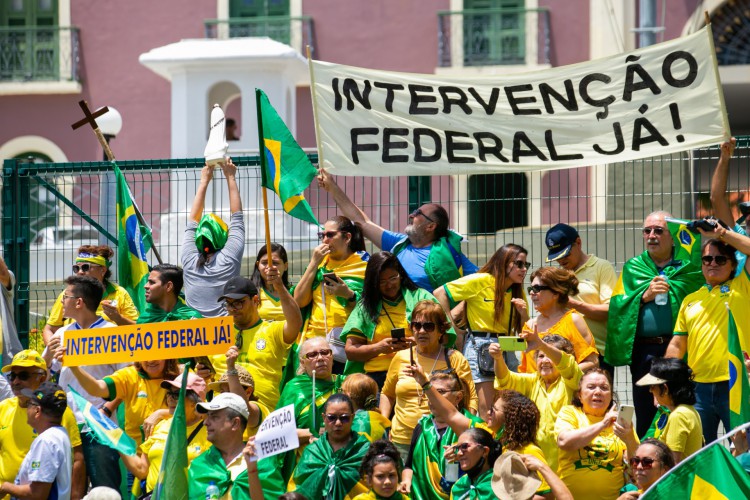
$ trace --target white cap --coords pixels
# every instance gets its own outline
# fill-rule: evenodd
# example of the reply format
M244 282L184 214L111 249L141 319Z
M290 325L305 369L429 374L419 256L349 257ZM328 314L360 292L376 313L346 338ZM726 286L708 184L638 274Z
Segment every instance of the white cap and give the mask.
M240 396L236 394L227 392L219 394L213 398L213 400L209 402L202 402L197 404L197 411L200 413L207 413L210 411L214 411L229 408L234 410L241 414L244 418L249 419L249 410L246 401Z

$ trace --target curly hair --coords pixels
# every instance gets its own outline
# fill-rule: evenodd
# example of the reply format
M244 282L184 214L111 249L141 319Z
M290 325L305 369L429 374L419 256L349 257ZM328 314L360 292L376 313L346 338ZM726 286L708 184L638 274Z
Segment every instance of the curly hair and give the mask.
M535 444L535 440L539 425L540 415L539 409L534 402L525 396L517 393L504 400L505 427L503 438L506 449L510 451L519 449L529 444Z
M503 315L503 311L505 306L505 295L507 290L510 289L512 298L523 298L523 283L512 283L508 278L508 270L514 263L520 254L524 254L528 255L528 251L524 248L515 244L506 244L501 247L492 255L488 261L478 272L491 274L495 279L494 302L494 318L495 323L499 323ZM513 319L512 331L521 331L521 319L519 314L514 314ZM511 308L511 315L513 312L513 308Z
M572 271L559 267L542 267L535 270L531 275L532 281L537 278L541 281L543 285L549 286L552 292L558 294L558 303L563 306L567 305L570 296L576 296L579 292L578 286L579 281Z
M389 440L383 439L372 442L367 452L364 457L359 470L361 478L372 475L376 465L386 463L393 463L398 471L400 477L401 471L401 457L397 448Z
M610 373L603 369L598 367L594 367L586 370L583 374L579 382L579 387L575 392L572 401L572 405L580 408L584 407L580 398L580 391L587 376L594 374L599 374L605 377L610 387L611 397L611 402L607 409L610 409L620 403L619 402L618 397L613 388L613 383Z
M574 348L571 342L566 338L558 334L553 334L543 337L542 340L543 342L550 345L567 354L574 355ZM542 351L537 350L537 354Z
M375 409L376 405L378 390L377 382L366 374L360 373L354 373L347 376L341 386L341 392L348 395L354 405L355 410L371 410Z
M108 262L111 262L112 258L115 254L114 250L110 247L106 245L83 245L78 248L78 254L84 253L101 256ZM107 265L106 270L104 276L104 280L105 286L111 277L112 273Z

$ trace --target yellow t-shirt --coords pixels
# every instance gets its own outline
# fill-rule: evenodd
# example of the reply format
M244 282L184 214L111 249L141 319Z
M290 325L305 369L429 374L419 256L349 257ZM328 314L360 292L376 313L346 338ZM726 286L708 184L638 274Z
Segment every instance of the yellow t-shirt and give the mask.
M692 405L680 405L669 414L667 422L658 439L663 442L674 452L679 452L684 454L684 458L686 458L699 450L703 445L702 423L699 414Z
M282 308L280 298L271 294L264 289L266 288L260 288L259 295L262 303L258 309L259 316L266 321L284 321L285 319Z
M516 450L507 450L510 451L514 451L520 454L530 455L538 459L545 464L549 465L541 448L532 443L530 443ZM544 495L552 490L551 488L539 472L536 472L542 482L536 492L539 495Z
M558 474L576 500L591 500L614 499L619 496L619 492L625 483L623 455L626 450L626 444L614 434L612 425L596 436L586 447L571 451L559 450ZM555 427L555 434L565 431L581 429L601 422L603 418L587 415L578 407L568 405L561 409Z
M365 336L357 329L352 329L348 335L360 337L366 340L368 344L375 344L387 338L391 338L391 330L394 328L406 328L405 336L412 336L406 317L406 302L402 299L395 304L384 299L382 302L382 306L379 318L374 332L372 340L367 340ZM366 372L370 372L387 371L395 353L383 353L367 361L364 366Z
M13 484L21 464L37 435L33 428L28 424L26 409L19 406L18 397L12 397L0 402L0 483L7 482ZM75 417L71 409L67 408L64 413L61 425L67 430L72 448L79 447L82 443Z
M173 418L163 420L156 425L150 437L140 445L140 450L148 456L149 464L148 474L146 482L146 492L153 491L157 481L161 466L167 438ZM188 465L198 456L213 445L207 440L207 432L204 424L188 445L187 451ZM200 422L187 427L185 436L189 437Z
M111 282L106 286L106 295L103 300L117 300L117 311L124 317L134 321L138 319L139 313L127 291L123 287ZM59 327L73 322L72 319L63 318L62 298L64 291L58 296L51 309L47 320L47 324L54 327ZM97 308L96 314L109 322L113 322L103 311L101 304Z
M391 440L396 443L409 445L413 431L420 418L429 412L428 401L421 388L414 378L403 374L402 369L410 363L409 350L404 350L396 353L390 365L382 390L382 394L395 401L391 432ZM451 365L460 379L469 387L470 397L470 409L477 410L478 406L478 398L468 362L460 352L451 349L450 354ZM432 372L447 369L442 347L438 359L419 355L415 347L414 352L415 361L423 367L428 377Z
M574 272L579 282L579 294L571 298L585 303L595 305L608 304L614 287L617 281L617 276L611 263L590 254L584 265ZM597 350L603 356L606 343L607 331L607 320L596 320L583 316L594 338Z
M548 388L538 373L528 374L509 372L507 376L495 379L495 388L515 390L532 400L537 406L540 412L539 425L536 440L543 452L550 467L556 471L558 464L558 457L557 434L555 430L555 424L560 410L565 406L571 404L573 394L577 390L582 374L580 368L573 357L565 352L560 363L557 367L562 376Z
M729 305L737 327L742 351L750 351L747 338L750 333L750 279L747 270L743 270L738 276L721 285L710 288L706 285L686 296L682 303L674 329L674 335L687 335L687 362L695 374L695 382L710 383L729 380L728 341L728 313L725 303Z
M147 417L157 410L167 408L166 401L167 389L161 388L162 379L150 379L140 374L134 366L128 366L103 379L109 390L109 401L117 397L121 398L125 406L125 433L132 438L139 446L143 441L142 424Z
M325 322L323 310L323 282L312 291L312 308L309 320L302 335L303 339L319 336L326 336L326 324L328 329L339 327L344 327L349 315L355 306L355 302L348 302L343 307L339 302L337 297L329 294L325 294ZM363 276L367 263L361 260L361 256L354 252L349 258L342 262L336 262L324 260L319 267L325 267L335 273L338 267L347 269L347 275L356 274Z
M246 441L251 437L256 435L261 424L263 420L267 417L270 412L268 408L264 405L258 401L253 401L258 407L260 411L260 416L258 421L254 422L249 421L245 430L243 434L243 440Z
M579 314L572 309L568 309L560 320L546 331L538 333L541 340L548 335L557 334L569 340L573 346L576 361L580 363L588 356L593 353L598 353L592 336L592 341L588 344L576 326L573 320L573 314ZM535 351L527 351L522 353L521 359L521 363L518 370L523 373L533 373L537 370L534 358ZM523 332L532 332L527 323L523 328Z
M450 298L455 302L466 301L466 309L467 319L472 330L479 332L492 332L507 336L511 311L513 307L511 303L512 296L510 290L506 291L503 301L503 311L499 322L495 322L494 317L495 308L494 304L496 279L491 275L486 273L475 273L460 278L444 285L444 289Z
M284 321L261 321L249 328L240 331L235 325L234 330L235 338L240 332L242 337L240 352L236 363L247 369L254 379L255 385L254 394L258 401L268 408L275 408L280 396L279 389L283 367L291 344L286 344L283 337ZM218 378L226 372L226 355L216 355L210 357Z

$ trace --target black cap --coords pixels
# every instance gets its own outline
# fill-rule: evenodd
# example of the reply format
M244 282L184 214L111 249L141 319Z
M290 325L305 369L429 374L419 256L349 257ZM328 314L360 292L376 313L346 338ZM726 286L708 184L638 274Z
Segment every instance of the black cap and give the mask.
M228 298L230 299L237 300L247 297L252 297L259 294L256 287L250 279L240 276L236 276L227 281L224 287L222 296L220 296L218 300L219 302Z
M576 240L579 236L578 232L573 227L563 223L559 223L548 230L546 234L545 241L549 252L546 261L551 262L568 256Z
M750 202L743 202L738 204L741 214L741 218L737 219L736 224L742 224L750 214Z
M44 382L36 389L23 389L21 392L22 395L28 398L28 403L42 407L52 413L62 416L67 407L67 396L60 386L51 382Z

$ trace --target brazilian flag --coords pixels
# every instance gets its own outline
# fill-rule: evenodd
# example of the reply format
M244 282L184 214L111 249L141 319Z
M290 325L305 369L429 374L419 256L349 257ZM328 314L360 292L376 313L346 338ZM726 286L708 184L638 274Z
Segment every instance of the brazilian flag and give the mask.
M109 447L125 455L132 456L136 454L137 445L134 440L130 437L120 428L113 421L108 418L75 390L74 388L70 387L73 400L83 416L86 423L90 429L94 434L96 441Z
M187 432L185 405L186 388L190 369L190 363L186 363L184 371L178 401L165 445L162 461L157 481L152 496L153 500L183 500L189 497L188 475Z
M730 427L734 428L750 421L750 384L748 380L747 370L743 361L743 356L740 344L739 333L733 316L731 311L727 306L728 320L728 349L730 384L729 404L730 408Z
M275 192L281 201L285 212L296 218L320 226L303 194L304 189L308 187L317 174L317 170L309 160L308 156L297 143L289 130L270 103L264 92L256 88L256 97L260 150L262 186Z
M720 442L716 442L694 454L682 462L650 487L639 499L644 500L654 500L667 498L693 500L730 500L750 498L750 477L738 462Z
M116 163L113 162L116 181L117 228L118 236L118 274L119 282L128 292L138 310L143 312L146 304L144 286L149 273L149 269L146 258L147 252L154 246L150 229L146 224L139 221L136 212L136 205L126 180Z

